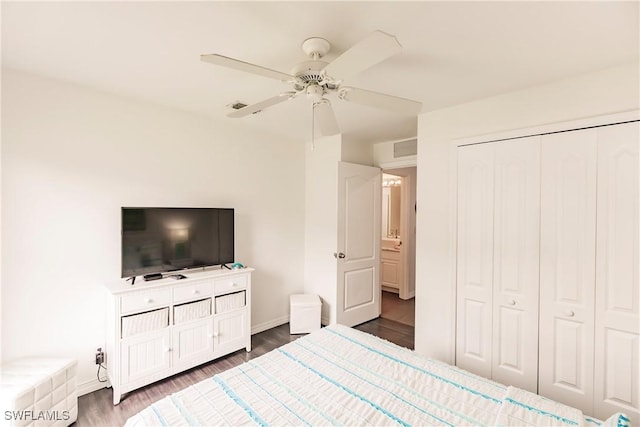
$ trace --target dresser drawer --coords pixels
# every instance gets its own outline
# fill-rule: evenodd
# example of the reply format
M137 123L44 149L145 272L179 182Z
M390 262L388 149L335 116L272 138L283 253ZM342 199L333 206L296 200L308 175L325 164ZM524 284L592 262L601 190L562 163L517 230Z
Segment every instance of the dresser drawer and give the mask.
M174 289L174 302L178 303L187 301L196 300L202 299L213 295L213 288L211 280L201 282L179 286Z
M165 306L171 304L171 298L172 296L170 287L167 289L158 289L146 291L142 291L127 295L122 296L121 301L121 310L122 314L140 311L145 311L153 308Z
M240 290L245 289L248 283L248 275L246 274L241 275L227 278L214 279L214 293L217 295L229 292L234 292Z
M169 326L169 307L164 307L162 308L121 317L121 337L124 338L147 332L163 329Z

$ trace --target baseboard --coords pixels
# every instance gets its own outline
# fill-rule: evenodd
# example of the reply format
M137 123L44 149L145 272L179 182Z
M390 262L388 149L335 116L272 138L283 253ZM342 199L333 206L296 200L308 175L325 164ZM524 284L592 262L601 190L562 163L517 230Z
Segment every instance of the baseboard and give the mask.
M251 334L253 335L267 330L284 324L289 322L289 316L287 315L276 319L256 325L253 325L251 329Z
M79 396L85 395L101 389L111 387L110 381L105 382L101 382L95 379L81 383L78 384L78 389L77 391Z

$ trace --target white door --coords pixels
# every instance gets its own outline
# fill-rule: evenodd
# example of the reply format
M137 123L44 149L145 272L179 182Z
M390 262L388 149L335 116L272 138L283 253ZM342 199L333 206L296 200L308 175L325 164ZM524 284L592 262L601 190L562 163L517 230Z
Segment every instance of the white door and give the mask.
M638 170L639 156L640 125L637 122L600 128L598 137L597 241L595 335L595 401L594 416L604 419L616 412L624 412L630 417L633 425L640 424L639 408L640 404L639 384L640 372L640 320L639 311L640 295L638 271L639 174Z
M538 351L538 307L540 176L539 166L540 150L540 137L530 137L507 141L460 147L458 153L458 189L457 324L456 365L478 374L537 393Z
M491 378L492 352L492 302L493 258L493 196L494 144L480 144L470 146L460 147L458 151L458 206L457 267L457 321L456 344L456 365L484 377Z
M380 267L381 213L381 170L377 168L342 162L338 163L338 215L337 236L338 247L335 255L337 263L337 284L336 317L337 323L353 326L378 317L381 312Z
M581 409L591 415L593 406L594 342L595 237L596 231L596 154L597 130L589 129L542 136L541 167L541 227L540 256L540 293L539 394Z
M538 306L539 272L540 163L540 136L495 143L493 267L493 324L492 379L537 393L538 367Z

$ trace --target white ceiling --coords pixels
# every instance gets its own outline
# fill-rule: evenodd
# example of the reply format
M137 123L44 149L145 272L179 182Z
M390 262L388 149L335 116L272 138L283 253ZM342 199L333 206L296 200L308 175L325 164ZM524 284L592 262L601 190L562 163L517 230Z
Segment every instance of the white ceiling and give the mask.
M316 35L331 41L332 49L324 59L329 62L371 32L378 29L396 36L404 51L344 82L348 85L421 101L425 112L596 70L639 60L639 2L590 1L546 2L497 1L353 2L236 2L2 2L2 66L74 82L117 94L142 99L264 131L275 132L301 140L311 136L311 111L309 101L301 97L245 118L232 119L225 117L231 102L255 103L289 89L285 83L200 62L200 54L217 53L288 73L295 64L306 59L300 47L303 40ZM416 136L416 117L407 117L336 99L331 100L345 139L378 142Z

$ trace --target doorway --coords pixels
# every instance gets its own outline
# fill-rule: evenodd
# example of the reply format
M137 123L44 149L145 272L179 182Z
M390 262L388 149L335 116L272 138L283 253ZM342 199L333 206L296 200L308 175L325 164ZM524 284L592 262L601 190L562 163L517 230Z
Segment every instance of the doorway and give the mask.
M416 231L416 192L417 170L415 166L383 170L382 204L381 257L381 317L415 327L415 253Z

